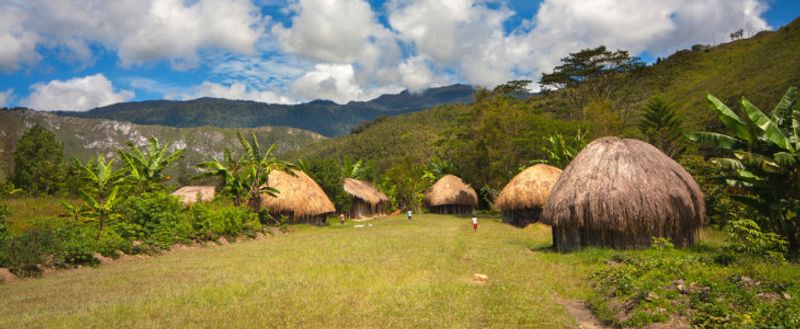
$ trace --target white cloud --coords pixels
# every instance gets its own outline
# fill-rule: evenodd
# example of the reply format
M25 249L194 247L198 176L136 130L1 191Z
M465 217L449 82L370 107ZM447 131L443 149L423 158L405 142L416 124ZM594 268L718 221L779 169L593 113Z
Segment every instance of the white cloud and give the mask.
M400 77L402 85L406 86L411 92L418 92L432 85L436 79L430 68L429 60L424 57L417 56L408 59L398 66L398 73Z
M228 86L210 82L205 82L194 87L189 91L176 96L179 99L194 99L204 97L224 98L228 99L249 100L277 104L292 104L297 103L288 97L282 96L270 91L259 91L250 89L242 83L234 83Z
M193 1L171 0L130 0L108 1L66 0L60 1L33 0L4 5L2 9L6 16L21 17L6 24L0 22L0 40L7 41L10 34L20 44L18 53L30 55L35 53L35 46L40 44L46 47L59 48L70 54L66 57L81 62L92 62L92 53L89 44L96 43L117 51L121 64L126 66L144 62L165 59L170 60L175 68L187 68L196 65L198 51L205 49L219 49L241 53L253 53L258 39L263 33L264 22L257 7L248 0L203 0ZM25 57L15 58L5 55L14 49L0 51L0 65L14 70ZM3 25L15 26L16 31L8 28ZM40 34L46 40L39 40Z
M308 100L321 99L330 100L342 104L352 100L368 100L385 93L400 92L402 88L390 86L373 88L365 91L356 81L354 69L352 65L346 64L317 64L314 71L309 72L292 83L291 90L292 94L302 100Z
M115 91L111 81L102 74L97 74L80 78L73 78L65 81L54 80L45 84L40 83L35 84L30 87L30 95L21 101L21 105L38 110L49 111L59 110L72 111L81 111L130 100L134 97L134 93L126 90Z
M27 13L9 4L0 4L0 46L0 70L7 71L16 71L21 63L28 64L32 64L38 61L40 57L36 52L35 47L40 38L38 34L34 32L25 30L22 26L22 20L27 17Z
M8 106L8 105L13 93L13 89L9 89L5 91L0 91L0 107L4 107Z
M289 8L296 15L292 18L290 28L279 24L272 27L272 31L285 51L325 62L338 63L349 63L355 61L363 49L370 41L370 37L380 33L384 28L376 22L372 9L367 2L360 0L301 0L291 4Z

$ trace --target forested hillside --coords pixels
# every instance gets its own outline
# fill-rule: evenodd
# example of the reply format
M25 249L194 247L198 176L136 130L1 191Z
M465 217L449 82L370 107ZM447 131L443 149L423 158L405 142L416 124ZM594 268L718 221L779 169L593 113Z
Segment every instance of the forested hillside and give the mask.
M341 105L328 101L321 100L295 105L284 105L263 103L251 101L205 98L187 101L168 101L164 100L122 103L99 108L86 112L60 112L61 115L91 118L100 118L146 125L160 125L176 127L196 127L205 125L234 128L268 126L283 126L304 129L328 136L336 136L349 133L351 128L364 121L384 116L413 112L443 104L471 102L473 87L465 85L453 85L444 87L432 88L418 94L414 94L407 91L394 95L383 95L367 102L351 102Z
M593 79L588 83L552 90L524 100L513 96L514 82L491 91L478 91L472 104L441 106L427 111L387 118L364 124L353 134L328 140L288 154L292 159L342 158L363 159L374 164L387 181L403 182L405 177L421 176L427 171L447 170L460 174L488 199L519 170L539 159L547 159L549 155L543 150L554 145L548 140L560 132L567 147L581 128L588 132L587 140L609 134L646 139L640 125L646 105L654 96L660 98L675 112L680 124L680 131L717 130L721 127L705 98L708 93L715 95L727 104L736 104L739 97L746 96L765 112L769 112L789 86L800 86L800 20L773 32L762 32L750 39L740 40L712 47L697 45L691 50L682 50L654 64Z

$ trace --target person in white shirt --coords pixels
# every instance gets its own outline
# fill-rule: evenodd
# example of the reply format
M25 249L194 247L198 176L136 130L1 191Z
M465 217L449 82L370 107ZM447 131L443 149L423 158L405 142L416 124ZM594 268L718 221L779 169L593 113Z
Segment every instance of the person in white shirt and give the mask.
M407 213L407 217L409 221L412 220L412 210L408 210Z
M473 214L472 219L472 226L474 231L477 231L478 225L478 220L476 216L476 215Z

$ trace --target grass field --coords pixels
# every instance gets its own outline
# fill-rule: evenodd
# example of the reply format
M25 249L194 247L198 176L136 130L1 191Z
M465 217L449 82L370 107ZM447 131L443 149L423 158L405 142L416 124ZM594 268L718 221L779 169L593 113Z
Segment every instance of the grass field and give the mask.
M412 223L401 217L390 217L366 222L326 227L294 226L290 234L280 234L263 240L242 242L230 245L177 251L151 258L103 266L57 272L40 279L23 280L0 286L0 328L33 327L71 327L94 328L121 327L232 327L465 328L561 328L574 326L575 320L556 300L560 298L586 300L591 292L586 277L615 251L592 249L577 253L561 254L550 252L550 229L538 224L521 230L490 219L483 219L479 231L474 233L467 218L419 214ZM488 274L489 284L472 283L473 273Z

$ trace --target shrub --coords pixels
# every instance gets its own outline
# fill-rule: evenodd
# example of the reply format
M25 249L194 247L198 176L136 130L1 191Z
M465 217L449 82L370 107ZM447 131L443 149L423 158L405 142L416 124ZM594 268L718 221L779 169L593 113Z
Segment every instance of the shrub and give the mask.
M726 229L728 236L729 245L724 248L723 254L734 255L733 259L754 258L764 259L764 260L781 262L785 261L784 255L788 252L788 242L779 235L775 233L764 233L756 222L748 219L741 219L728 222Z
M6 206L0 206L0 267L4 267L7 266L6 251L8 244L11 239L9 229L7 224L6 219L10 214Z
M36 276L41 273L40 264L45 265L51 261L47 258L58 250L59 240L55 230L50 225L35 225L30 228L20 235L12 239L8 245L6 254L8 266L10 270L19 276Z
M249 209L238 207L224 207L213 211L208 205L202 203L198 203L191 206L189 210L188 217L192 227L195 239L206 240L213 239L221 235L234 236L241 234L254 235L261 227L257 214L252 213Z
M130 240L141 240L147 244L160 248L167 248L173 244L187 239L191 232L191 226L184 220L183 207L177 197L172 196L162 192L156 192L129 197L117 206L116 210L121 216L121 220L113 226L116 232L124 238Z

